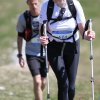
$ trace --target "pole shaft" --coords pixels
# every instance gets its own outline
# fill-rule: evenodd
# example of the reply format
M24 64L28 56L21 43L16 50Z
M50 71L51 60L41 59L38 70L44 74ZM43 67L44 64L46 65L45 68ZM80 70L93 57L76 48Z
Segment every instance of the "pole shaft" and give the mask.
M93 69L93 50L92 37L90 40L90 56L91 68L91 77L92 89L92 100L94 100L94 77L93 72L94 74ZM92 31L92 20L90 18L89 26L89 30Z
M50 100L50 94L49 81L49 75L48 71L49 67L48 61L47 50L47 45L45 45L45 51L46 59L45 57L47 71L47 100ZM46 31L47 33L46 28L46 21L44 24L44 35L47 36L47 34Z

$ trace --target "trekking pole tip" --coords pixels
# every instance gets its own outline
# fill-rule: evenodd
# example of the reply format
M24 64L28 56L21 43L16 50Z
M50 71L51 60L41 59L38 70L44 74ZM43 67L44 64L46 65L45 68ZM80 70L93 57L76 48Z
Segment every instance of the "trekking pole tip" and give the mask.
M92 31L92 19L89 19L89 30ZM91 37L90 42L92 39Z

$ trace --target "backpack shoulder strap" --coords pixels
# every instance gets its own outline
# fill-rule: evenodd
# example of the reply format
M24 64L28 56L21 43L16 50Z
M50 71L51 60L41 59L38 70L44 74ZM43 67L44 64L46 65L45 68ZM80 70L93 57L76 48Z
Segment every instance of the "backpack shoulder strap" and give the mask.
M48 2L47 9L47 18L49 22L51 18L53 13L54 5L54 4L53 0L49 0Z
M24 36L23 36L26 41L29 41L30 40L32 36L32 32L31 19L31 15L29 11L27 9L24 13L24 16L26 24L26 29L24 31Z
M54 3L53 0L49 0L48 2L47 9L47 18L49 22L52 16L54 7ZM76 11L77 13L75 6L73 2L73 0L67 0L68 5L69 9L70 10L72 15L75 20L76 18Z
M31 16L29 11L27 9L24 13L24 17L26 22L26 28L31 28Z
M73 2L73 0L67 0L68 6L71 13L74 19L76 20L76 11L77 13L75 6Z

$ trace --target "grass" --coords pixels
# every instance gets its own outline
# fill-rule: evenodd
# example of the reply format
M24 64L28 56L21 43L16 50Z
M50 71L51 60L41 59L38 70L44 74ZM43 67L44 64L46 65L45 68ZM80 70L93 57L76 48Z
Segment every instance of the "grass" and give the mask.
M0 100L8 100L9 97L9 100L32 100L33 96L33 86L32 79L30 75L29 70L27 68L23 69L23 70L18 67L20 66L15 67L17 66L11 66L13 65L9 66L9 68L6 67L8 66L2 66L1 69L2 70L0 75L0 79L2 79L2 81L0 81L0 88L1 86L5 87L5 90L0 90ZM49 93L53 96L51 96L51 100L57 100L55 99L57 94L56 95L55 89L57 88L50 88L51 93ZM51 79L50 80L50 81L54 81L55 80L53 76L51 75L53 74L52 71L50 71L52 74L50 74ZM56 87L56 84L51 83L50 86L51 87ZM44 96L45 100L46 100L46 93L47 95L46 91L47 92L45 88ZM10 73L8 74L6 76L6 73ZM3 80L2 78L3 76ZM13 70L10 70L11 69Z
M10 0L4 1L6 0L1 0L0 3L0 13L1 11L0 18L0 66L0 100L32 100L33 96L33 85L31 76L29 71L27 68L23 70L17 65L11 61L13 60L9 58L11 57L11 56L15 51L13 50L16 50L16 34L17 36L16 29L16 24L18 16L21 12L23 12L26 7L27 7L25 2L23 1L25 0ZM100 13L98 12L100 1L100 0L95 0L97 1L91 0L80 0L80 1L82 5L87 19L92 18L93 20L93 29L95 30L96 34L96 38L93 42L94 64L94 69L95 89L95 100L98 100L100 96L100 75L99 77L100 69L100 54L99 56L100 48L99 42L100 34L99 35L100 30L99 26L100 20ZM88 41L81 40L81 54L80 58L79 69L77 74L76 87L76 93L75 100L92 100L91 85L90 79L91 75L91 69L89 57L90 53L90 49L89 47L90 45ZM57 100L57 91L56 80L54 75L51 70L50 73L50 88L51 100ZM44 100L46 100L46 97L47 91L45 88L44 95ZM14 57L15 61L17 59L15 54L14 53ZM11 63L13 63L12 65L8 65L8 66L6 65ZM5 89L3 90L2 88L4 87Z
M15 45L16 41L16 35L17 37L16 29L16 24L19 13L23 11L26 7L26 3L24 2L22 1L24 0L16 1L15 0L11 2L12 1L8 0L5 2L5 0L1 0L0 3L1 1L0 10L1 13L0 18L0 52L1 50L0 55L1 55L0 60L0 65L2 65L6 63L7 64L11 62L11 60L9 58L11 54L14 49L15 47L16 49L16 43Z

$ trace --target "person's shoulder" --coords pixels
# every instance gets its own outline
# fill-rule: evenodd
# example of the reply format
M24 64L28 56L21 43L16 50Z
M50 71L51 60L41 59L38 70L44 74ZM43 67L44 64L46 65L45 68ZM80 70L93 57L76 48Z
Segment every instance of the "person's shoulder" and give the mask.
M79 2L81 0L73 0L73 2Z
M74 5L75 4L79 4L81 2L78 0L73 0Z
M24 23L25 22L25 18L24 15L25 11L21 13L18 15L18 23Z
M20 19L23 19L24 17L24 12L22 12L22 13L18 15L19 20Z
M49 1L50 0L44 0L41 5L43 6L47 6L47 5Z
M45 0L41 3L46 3L50 0Z
M76 8L80 8L81 6L80 1L78 0L73 0L73 2Z

